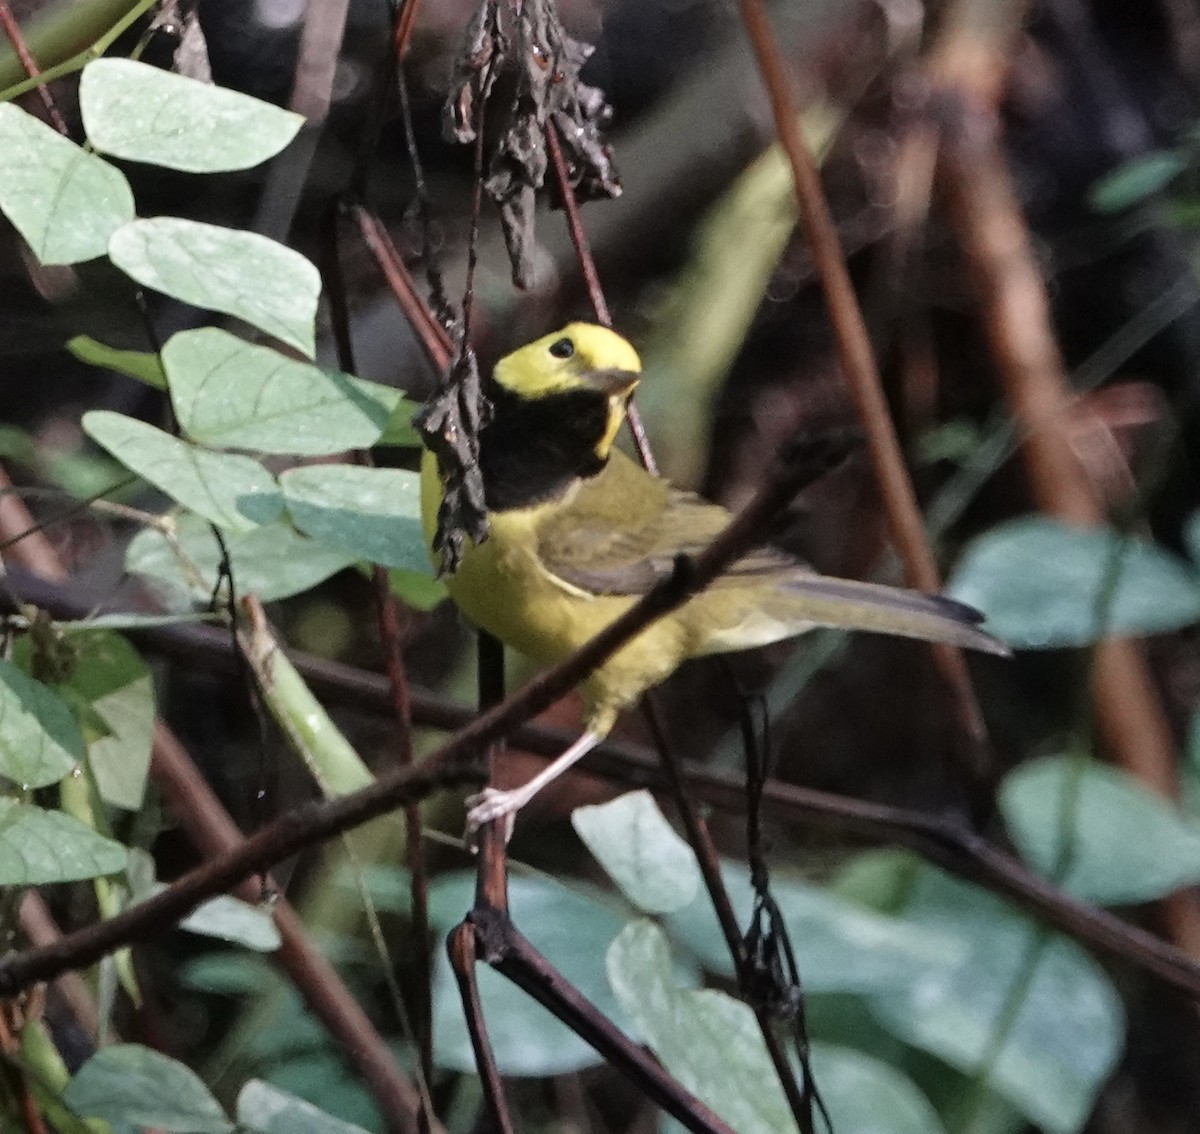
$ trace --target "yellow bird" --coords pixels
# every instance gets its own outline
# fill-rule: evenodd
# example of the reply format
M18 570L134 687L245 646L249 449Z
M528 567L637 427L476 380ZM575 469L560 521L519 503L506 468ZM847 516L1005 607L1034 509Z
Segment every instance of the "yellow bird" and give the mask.
M480 435L481 467L491 532L485 542L467 547L458 569L446 579L449 592L468 619L539 664L557 664L612 621L673 569L676 555L701 552L732 519L729 511L648 473L613 445L642 366L632 345L608 328L575 322L514 352L497 363L486 389L495 411ZM608 735L619 713L689 658L765 645L821 626L866 630L1007 654L1005 645L978 628L979 613L948 598L874 584L822 576L778 549L762 549L736 562L707 589L651 625L601 665L580 687L588 705L584 732L577 742L525 785L513 791L486 790L468 800L468 828L504 817L508 831L517 810ZM442 485L437 459L428 450L423 457L421 484L423 528L432 556Z

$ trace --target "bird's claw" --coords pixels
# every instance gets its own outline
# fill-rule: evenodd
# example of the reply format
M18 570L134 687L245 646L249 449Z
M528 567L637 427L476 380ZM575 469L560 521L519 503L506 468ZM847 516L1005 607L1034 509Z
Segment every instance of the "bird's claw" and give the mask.
M500 790L489 787L467 798L466 829L468 836L473 836L484 824L502 819L501 828L505 844L510 841L515 823L516 814L522 803L518 792Z

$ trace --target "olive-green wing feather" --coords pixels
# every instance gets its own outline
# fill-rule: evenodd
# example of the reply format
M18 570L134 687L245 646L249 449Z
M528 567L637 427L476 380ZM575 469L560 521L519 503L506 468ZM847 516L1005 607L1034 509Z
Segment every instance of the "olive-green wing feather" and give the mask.
M817 626L852 628L940 642L1004 654L1008 647L978 628L982 618L974 609L945 597L880 585L822 576L781 551L765 547L740 559L678 614L693 633L693 653L719 652L758 645L792 636ZM641 595L672 572L676 556L699 554L731 520L729 511L650 476L622 454L615 453L604 471L584 485L568 504L552 510L538 528L538 555L547 572L571 586L597 595Z

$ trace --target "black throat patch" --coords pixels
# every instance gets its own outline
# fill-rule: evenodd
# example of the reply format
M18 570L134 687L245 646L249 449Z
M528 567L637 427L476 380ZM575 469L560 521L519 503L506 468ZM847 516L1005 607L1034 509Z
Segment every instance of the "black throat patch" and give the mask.
M494 381L489 381L486 391L495 411L489 423L480 433L481 463L487 508L494 512L535 505L560 498L578 478L596 475L607 462L596 455L595 446L604 438L609 422L608 396L601 391L582 388L530 399L521 398Z

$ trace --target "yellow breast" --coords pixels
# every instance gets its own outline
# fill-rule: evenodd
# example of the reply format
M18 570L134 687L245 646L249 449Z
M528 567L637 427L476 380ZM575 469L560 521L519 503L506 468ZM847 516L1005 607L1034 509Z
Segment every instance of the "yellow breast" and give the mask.
M632 605L635 600L626 596L595 595L570 584L547 571L538 554L538 525L554 504L490 513L490 537L481 545L468 545L457 571L445 579L451 597L470 621L540 665L552 665L567 657ZM615 712L636 699L644 689L661 681L685 658L684 630L677 620L669 616L635 637L581 686L596 715L603 715L609 725ZM426 541L437 564L432 545L442 493L435 456L427 452L423 456L421 481L422 519Z

